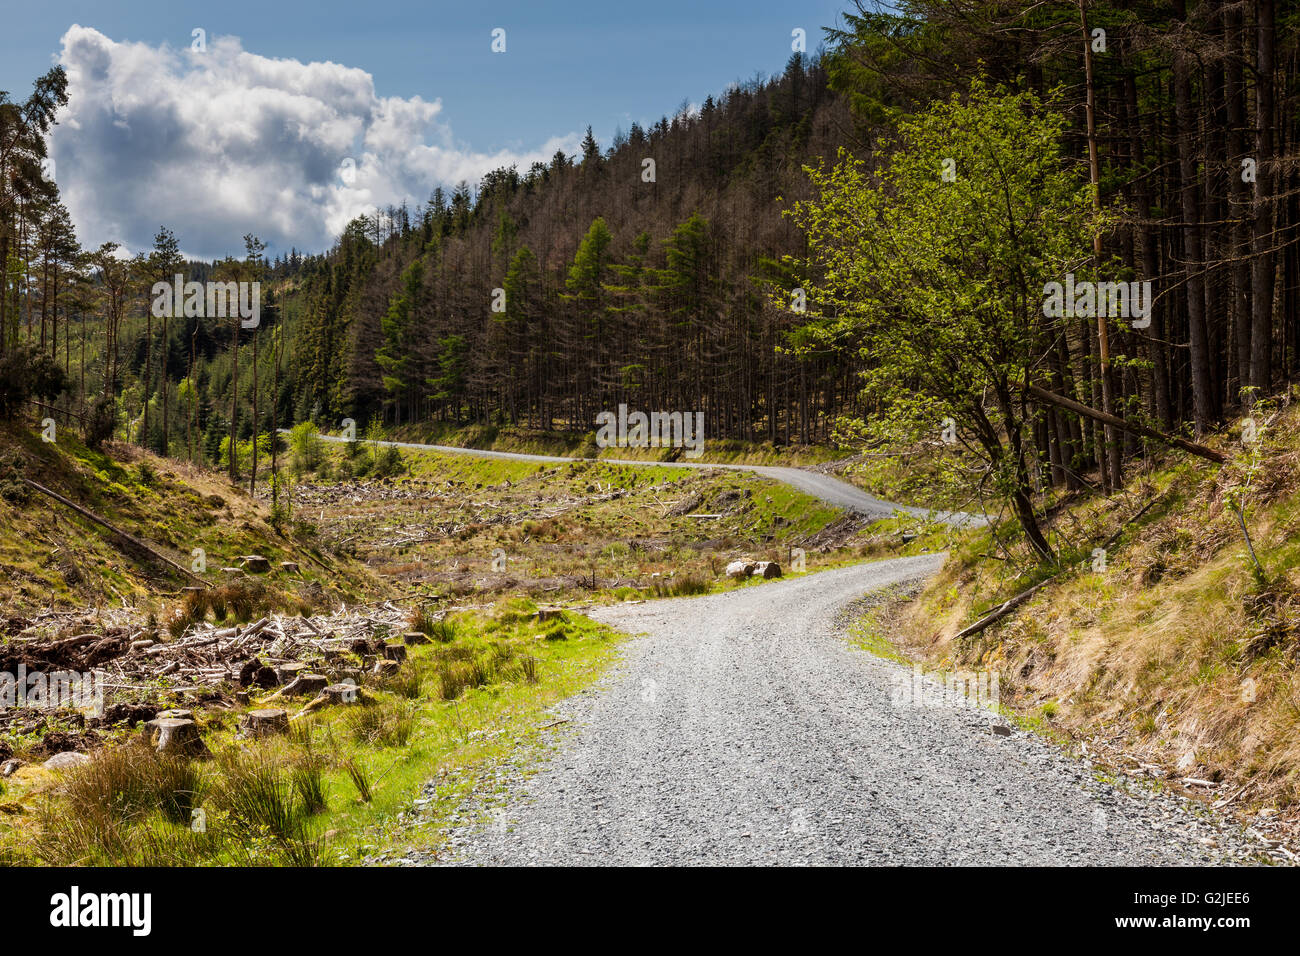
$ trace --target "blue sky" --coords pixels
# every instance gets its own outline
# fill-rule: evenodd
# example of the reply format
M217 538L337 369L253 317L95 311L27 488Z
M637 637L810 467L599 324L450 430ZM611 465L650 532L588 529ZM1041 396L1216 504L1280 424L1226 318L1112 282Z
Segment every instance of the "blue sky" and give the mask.
M735 80L780 71L790 52L790 30L805 28L810 52L822 41L822 27L835 22L845 4L839 0L807 0L797 3L763 0L600 2L415 2L321 0L313 3L236 0L200 3L100 0L2 0L6 29L0 32L0 88L22 94L36 75L47 70L65 32L73 23L95 28L114 40L189 46L192 28L241 37L244 49L267 56L336 62L371 72L379 95L443 99L443 116L459 137L482 151L510 147L591 125L605 142L617 126L671 114L684 98L697 102ZM490 31L496 26L507 30L507 53L490 53Z
M561 148L573 154L588 123L603 145L634 121L646 125L739 81L780 72L791 53L792 29L805 29L810 54L824 42L824 27L837 23L846 0L693 2L649 0L643 3L445 2L425 3L367 0L292 3L240 0L212 3L0 0L0 87L21 100L35 77L61 61L69 71L73 100L50 141L54 170L84 245L115 239L133 252L148 242L162 220L177 231L184 252L206 258L226 252L251 227L278 249L291 244L312 250L325 247L343 223L368 205L426 198L434 185L476 180L486 169L516 161L520 168ZM193 29L204 29L208 48L201 57L191 50ZM336 170L350 156L360 174L343 183ZM493 29L506 30L506 53L491 52Z

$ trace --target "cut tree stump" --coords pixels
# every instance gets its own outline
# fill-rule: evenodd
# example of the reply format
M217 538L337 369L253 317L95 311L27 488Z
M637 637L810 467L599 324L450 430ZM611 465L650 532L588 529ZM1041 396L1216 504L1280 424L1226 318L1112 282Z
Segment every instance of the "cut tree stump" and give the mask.
M407 660L407 649L405 645L401 644L385 644L383 653L386 660L399 662Z
M309 667L306 663L298 662L290 662L279 665L275 668L276 674L282 684L289 684L302 674L309 671Z
M242 728L251 736L257 738L271 736L286 732L288 728L288 715L285 710L277 708L265 708L248 711L241 721Z
M313 673L301 673L290 683L266 699L270 700L283 696L288 697L316 695L329 684L329 678L325 675Z
M266 557L259 555L246 555L241 557L241 565L244 570L250 573L259 574L264 574L270 572L271 568L270 562Z
M276 686L280 681L275 669L264 665L258 659L251 659L243 664L240 670L238 679L241 686L246 687L253 685L266 689Z
M161 754L195 757L209 756L210 754L199 733L198 725L191 719L182 719L161 717L141 724L145 744Z
M321 696L327 699L328 704L348 704L355 703L361 700L360 688L354 683L344 682L330 685L323 689Z
M407 632L402 635L404 643L408 646L426 645L431 643L431 639L426 635L421 632Z
M396 661L383 659L385 660L377 660L373 666L372 673L376 675L383 676L393 673L400 669L400 663Z

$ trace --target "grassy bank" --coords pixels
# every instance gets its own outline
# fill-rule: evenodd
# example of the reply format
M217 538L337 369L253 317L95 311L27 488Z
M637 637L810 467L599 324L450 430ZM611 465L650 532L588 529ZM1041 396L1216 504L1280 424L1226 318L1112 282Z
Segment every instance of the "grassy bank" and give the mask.
M1081 495L1062 498L1050 509L1050 537L1062 556L1059 568L1034 564L1012 528L979 531L955 547L944 569L896 620L894 631L905 653L946 669L997 669L1004 703L1021 716L1062 737L1088 741L1089 748L1123 768L1137 769L1229 801L1235 807L1295 814L1300 798L1300 633L1300 476L1300 415L1260 410L1261 442L1243 446L1239 428L1217 440L1234 458L1224 467L1173 457L1130 480L1123 492L1109 499ZM1048 582L1011 616L960 642L954 635L1001 602L1043 580Z
M38 431L18 424L0 430L0 575L5 613L20 615L39 610L105 605L159 611L166 596L196 582L110 531L22 483L28 478L82 506L186 569L202 567L195 575L209 584L222 584L233 577L221 569L240 565L241 556L253 554L267 558L272 570L261 580L282 598L281 604L356 601L379 585L362 567L324 548L309 525L277 517L218 472L155 456L128 444L114 444L100 452L86 448L71 429L59 429L57 442L43 442ZM297 566L291 573L281 567L286 561Z

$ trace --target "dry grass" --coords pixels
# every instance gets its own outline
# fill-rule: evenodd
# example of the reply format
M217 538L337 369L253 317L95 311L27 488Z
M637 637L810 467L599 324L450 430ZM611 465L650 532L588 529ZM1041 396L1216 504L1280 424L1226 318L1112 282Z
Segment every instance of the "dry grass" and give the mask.
M1229 491L1244 478L1239 461L1219 469L1184 464L1133 483L1121 501L1076 500L1055 517L1054 528L1081 558L1154 496L1159 503L1111 549L1106 570L1096 574L1082 559L1005 621L959 646L950 638L989 606L1020 590L1027 581L1014 573L1026 564L982 559L993 549L987 540L959 550L900 621L901 643L915 655L952 665L998 668L1004 702L1020 713L1039 717L1053 730L1088 741L1095 751L1165 767L1171 775L1228 782L1243 806L1300 808L1300 544L1296 543L1300 522L1300 417L1290 411L1275 418L1268 434L1263 465L1247 499L1248 527L1265 573L1261 582L1249 561L1236 513L1228 505Z

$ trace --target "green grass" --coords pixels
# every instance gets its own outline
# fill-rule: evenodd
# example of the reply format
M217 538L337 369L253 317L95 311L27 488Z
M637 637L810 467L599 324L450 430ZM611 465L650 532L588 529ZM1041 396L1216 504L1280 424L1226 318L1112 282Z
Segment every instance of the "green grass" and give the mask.
M612 631L570 612L557 621L538 624L528 603L513 600L490 614L464 615L451 642L414 647L403 669L417 675L422 692L416 698L394 691L392 682L363 688L371 701L327 709L296 722L290 735L255 743L235 738L233 721L209 723L205 735L217 758L204 762L167 761L133 744L107 748L95 762L61 780L40 769L25 770L8 785L7 799L20 799L32 812L0 816L0 856L26 864L167 865L225 864L343 865L361 862L376 846L397 852L440 849L436 824L412 829L399 817L428 781L437 781L436 793L424 810L434 822L446 820L491 767L537 737L548 706L590 684L613 659L619 638ZM446 676L478 665L482 671L451 694L444 693ZM191 830L192 810L205 814L205 832Z
M334 595L353 603L379 583L357 564L327 553L307 525L296 524L271 525L265 509L218 472L187 467L127 446L111 446L120 459L85 447L71 428L59 428L56 443L44 443L32 429L17 422L0 428L0 484L5 484L10 471L35 480L154 547L183 567L192 568L200 549L207 567L198 576L213 584L224 583L220 568L237 565L240 554L260 554L270 560L273 571L263 579L281 596L286 607L305 594ZM19 612L40 608L132 603L147 611L160 612L165 604L158 596L194 582L140 554L112 533L64 506L23 486L18 497L0 499L0 596L8 609ZM298 563L298 574L284 574L279 565L283 560ZM21 465L5 464L15 456Z
M852 643L875 656L900 664L908 665L912 663L889 639L880 621L881 606L871 608L849 624L848 635Z

